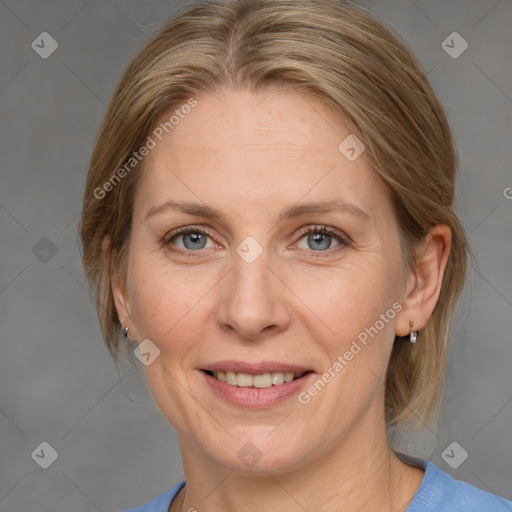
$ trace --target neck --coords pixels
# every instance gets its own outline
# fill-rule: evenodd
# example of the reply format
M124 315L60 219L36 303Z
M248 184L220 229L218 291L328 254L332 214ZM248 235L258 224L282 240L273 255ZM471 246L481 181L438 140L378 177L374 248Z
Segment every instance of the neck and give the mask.
M295 512L299 510L314 510L318 512L331 512L343 506L343 510L349 512L363 510L370 512L405 511L421 483L424 475L423 471L409 466L396 457L389 447L384 424L377 429L370 417L369 425L360 425L347 434L335 451L328 447L292 471L281 473L266 471L264 475L254 476L229 470L215 462L194 443L180 437L181 447L187 484L171 510L211 512L223 511L230 512L242 511Z

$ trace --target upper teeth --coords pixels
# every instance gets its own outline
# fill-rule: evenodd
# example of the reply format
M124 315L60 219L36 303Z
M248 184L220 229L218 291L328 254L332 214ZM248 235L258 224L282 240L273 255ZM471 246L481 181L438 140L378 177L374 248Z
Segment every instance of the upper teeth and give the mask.
M268 388L274 385L280 385L286 382L290 382L296 377L302 376L305 372L295 374L292 372L276 372L259 374L255 375L244 373L238 373L230 371L214 371L214 377L221 381L234 386L245 387Z

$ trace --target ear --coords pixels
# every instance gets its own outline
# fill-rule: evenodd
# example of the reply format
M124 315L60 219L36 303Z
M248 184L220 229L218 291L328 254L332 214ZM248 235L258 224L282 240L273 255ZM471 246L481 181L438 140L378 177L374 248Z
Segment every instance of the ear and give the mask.
M126 283L124 282L118 269L113 269L111 276L111 287L115 306L119 320L124 327L130 327L129 337L133 339L137 339L136 331L131 312L131 307L127 290ZM105 258L109 258L110 248L110 237L104 237L102 244L102 251Z
M407 336L410 332L409 321L414 322L413 329L417 331L423 328L430 318L437 303L441 289L443 278L451 248L451 231L448 226L442 224L432 227L417 251L417 261L415 269L407 273L405 290L402 302L403 307L398 316L395 328L397 336Z

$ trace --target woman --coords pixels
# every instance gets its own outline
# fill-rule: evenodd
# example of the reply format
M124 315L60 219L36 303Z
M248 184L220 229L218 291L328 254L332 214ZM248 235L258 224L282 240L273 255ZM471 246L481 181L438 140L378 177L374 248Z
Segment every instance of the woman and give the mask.
M331 0L263 1L222 1L194 3L172 19L132 61L113 96L93 152L85 194L81 233L87 277L96 289L102 333L114 358L119 356L119 333L135 342L154 400L179 435L186 480L137 511L401 511L512 511L512 502L451 478L430 462L396 452L388 439L389 430L436 417L453 308L464 283L470 247L453 207L457 163L453 140L444 111L416 60L402 43L363 9Z

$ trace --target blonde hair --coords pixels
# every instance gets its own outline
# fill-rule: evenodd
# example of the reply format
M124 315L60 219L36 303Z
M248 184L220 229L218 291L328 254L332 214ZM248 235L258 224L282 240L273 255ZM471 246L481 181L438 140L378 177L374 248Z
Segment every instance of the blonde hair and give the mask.
M134 168L122 167L145 143L151 131L166 113L205 91L215 88L260 90L270 87L292 87L301 93L313 95L330 105L366 145L365 158L387 187L398 223L405 266L411 269L415 266L415 249L434 225L445 224L452 230L452 245L438 302L431 317L421 332L415 345L395 339L386 377L385 414L387 425L392 426L416 420L428 423L437 412L443 381L452 316L456 301L464 285L470 249L464 230L453 209L457 165L457 157L451 131L444 111L420 65L404 43L361 7L332 0L216 0L188 5L169 21L146 45L131 62L116 89L104 119L91 159L85 192L80 230L83 246L83 261L87 279L95 290L102 333L113 358L117 360L120 323L115 309L110 278L115 271L125 280L127 248L130 236L133 199L140 163L132 162ZM101 247L104 239L111 240L103 256Z

